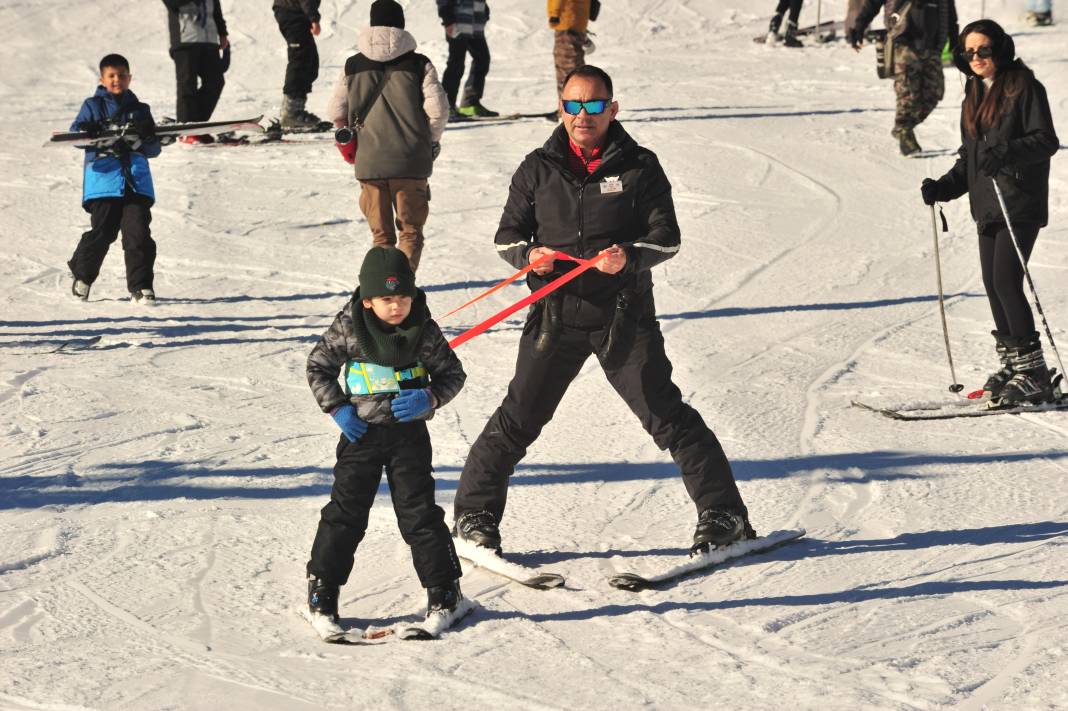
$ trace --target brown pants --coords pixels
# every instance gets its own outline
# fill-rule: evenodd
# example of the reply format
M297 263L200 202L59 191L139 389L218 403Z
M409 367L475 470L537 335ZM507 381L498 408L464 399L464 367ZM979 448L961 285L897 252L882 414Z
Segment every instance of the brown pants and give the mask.
M407 255L413 271L417 270L424 241L423 227L428 217L430 192L427 179L402 179L360 180L361 189L359 204L371 230L374 246L396 246Z
M562 91L564 80L571 71L585 65L584 56L584 45L587 34L570 31L555 31L554 49L553 53L556 73L558 97Z

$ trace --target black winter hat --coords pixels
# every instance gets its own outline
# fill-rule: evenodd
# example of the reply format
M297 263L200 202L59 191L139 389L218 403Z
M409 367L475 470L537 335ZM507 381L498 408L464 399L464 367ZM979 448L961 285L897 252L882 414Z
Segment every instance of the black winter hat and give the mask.
M963 56L965 40L969 34L976 33L986 36L991 42L993 50L993 59L996 69L1000 71L1008 67L1013 61L1015 57L1015 46L1014 41L999 24L992 20L982 19L967 24L962 30L957 45L952 52L955 66L967 76L974 76L974 73Z
M405 19L403 9L395 0L375 0L372 4L370 10L370 26L386 26L404 29L405 25Z
M407 256L396 247L372 247L365 257L359 273L360 298L368 298L403 295L416 296L415 276L412 270Z

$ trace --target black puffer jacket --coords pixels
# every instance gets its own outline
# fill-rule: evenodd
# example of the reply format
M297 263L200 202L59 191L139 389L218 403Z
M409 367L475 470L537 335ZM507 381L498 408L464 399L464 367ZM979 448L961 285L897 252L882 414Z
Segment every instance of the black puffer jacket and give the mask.
M972 215L980 228L991 223L1004 223L1004 218L990 178L978 172L978 152L982 141L991 144L1005 143L1008 149L1006 165L997 178L1012 221L1046 226L1048 219L1048 204L1050 159L1060 146L1054 128L1046 92L1042 84L1026 69L1019 69L1030 74L1030 80L997 126L989 129L977 140L970 137L961 125L962 144L958 151L959 157L953 168L939 179L938 200L945 201L956 199L965 193L969 194ZM968 78L967 92L986 91L981 79L973 75Z
M353 327L354 309L364 308L357 292L356 298L347 303L309 355L306 368L308 381L314 396L323 412L330 412L339 405L349 402L355 407L360 418L371 424L391 424L396 422L391 409L394 393L380 393L368 395L347 395L339 384L338 375L349 360L359 362L368 360L360 346ZM425 368L430 379L430 388L437 402L435 409L444 406L459 393L467 377L458 358L449 346L436 322L428 316L422 327L417 354L418 362ZM412 310L422 309L425 313L425 296L421 291ZM433 409L424 419L433 417Z
M563 299L562 318L564 324L586 328L600 328L611 320L619 291L626 289L634 294L632 303L646 295L651 298L652 281L649 268L676 255L680 246L680 233L671 196L671 186L654 153L638 145L616 121L611 122L600 167L590 176L578 177L568 168L567 157L570 148L565 127L559 126L543 147L528 154L514 175L495 241L499 254L517 269L527 266L529 251L543 245L586 260L614 244L626 248L627 267L617 275L610 275L591 269L558 290ZM554 271L544 276L527 276L532 291L575 267L574 261L556 260Z

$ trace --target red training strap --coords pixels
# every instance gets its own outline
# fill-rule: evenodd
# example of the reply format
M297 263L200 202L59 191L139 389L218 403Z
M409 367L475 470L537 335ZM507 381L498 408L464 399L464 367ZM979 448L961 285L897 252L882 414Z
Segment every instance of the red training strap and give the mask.
M538 266L557 257L557 253L553 251L549 251L541 256L534 262L529 264L511 276L479 295L441 317L438 321L441 321L455 313L486 297L523 276Z
M607 256L607 252L602 252L589 260L580 259L557 251L553 258L562 259L567 259L577 262L578 266L540 288L519 301L454 338L449 343L450 347L454 349L471 339L481 334L497 323L519 310L537 301L580 275L597 264Z

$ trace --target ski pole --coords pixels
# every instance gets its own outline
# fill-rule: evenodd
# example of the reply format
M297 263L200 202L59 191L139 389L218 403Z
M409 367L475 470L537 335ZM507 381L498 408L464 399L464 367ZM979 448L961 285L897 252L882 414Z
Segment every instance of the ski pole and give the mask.
M949 387L949 391L958 394L963 390L963 385L958 383L955 373L951 350L944 304L944 295L941 270L937 220L933 203L930 207L934 240L934 248L938 295L941 322L948 361L952 379L952 383Z
M1042 321L1045 332L1058 363L1061 374L1066 372L1039 300L1036 289L1017 239L1015 235L1004 198L998 182L995 175L992 179L996 195L1009 232L1010 236L1028 285L1035 301L1036 308Z

